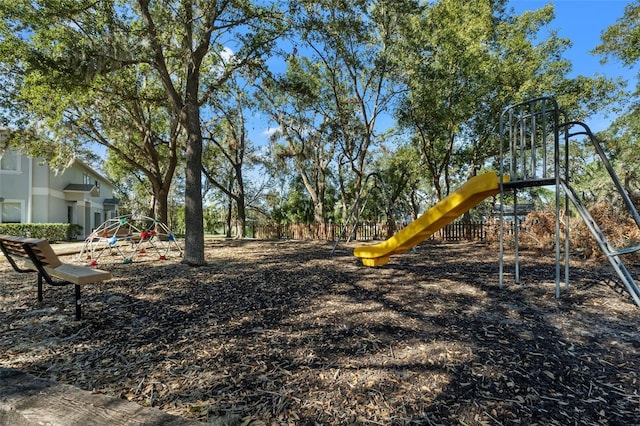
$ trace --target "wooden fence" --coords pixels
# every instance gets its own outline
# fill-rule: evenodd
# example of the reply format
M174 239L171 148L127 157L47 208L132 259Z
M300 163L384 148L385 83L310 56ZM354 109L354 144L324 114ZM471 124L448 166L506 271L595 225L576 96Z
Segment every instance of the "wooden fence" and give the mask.
M253 237L259 239L281 239L304 240L314 239L335 241L343 232L342 224L297 224L275 225L250 225L250 231ZM497 230L494 223L480 222L454 222L441 229L431 236L430 239L444 241L481 241L486 239ZM391 235L388 224L374 223L360 223L352 233L351 240L363 241L374 240L384 240ZM346 239L348 230L341 237L342 241Z

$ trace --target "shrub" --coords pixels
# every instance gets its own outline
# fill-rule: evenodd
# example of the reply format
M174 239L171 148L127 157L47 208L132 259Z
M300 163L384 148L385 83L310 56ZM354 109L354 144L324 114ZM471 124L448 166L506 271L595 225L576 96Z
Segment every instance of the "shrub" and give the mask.
M608 204L598 204L588 208L589 212L607 239L611 247L618 249L631 246L640 245L640 230L633 219L626 211ZM555 246L555 210L550 208L532 212L522 221L519 236L519 243L521 248L526 249L553 250ZM577 215L569 218L569 227L570 249L572 253L588 258L604 259L604 255L582 218ZM560 242L564 245L566 220L564 210L560 210ZM505 240L511 241L510 234ZM640 257L637 253L632 256Z
M43 223L2 223L0 226L0 234L11 235L20 237L39 238L43 238L52 242L75 239L83 229L80 225L63 223L53 223L49 224Z
M528 214L521 224L520 237L520 243L522 247L531 249L552 250L555 246L556 223L555 208L547 208L543 210L534 211ZM565 229L564 210L560 211L560 240L564 242Z
M640 230L630 214L625 210L617 208L610 204L601 203L589 208L589 212L606 237L611 247L619 249L631 246L636 246L640 244ZM572 218L571 241L572 246L586 257L604 258L604 254L599 248L586 225L579 216L578 218ZM638 252L632 256L638 258Z

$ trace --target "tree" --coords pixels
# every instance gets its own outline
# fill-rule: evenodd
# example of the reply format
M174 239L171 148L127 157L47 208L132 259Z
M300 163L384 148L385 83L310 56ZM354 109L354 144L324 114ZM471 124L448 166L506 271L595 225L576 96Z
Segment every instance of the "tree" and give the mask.
M131 66L118 72L97 77L90 88L80 95L68 105L60 124L74 130L74 134L86 140L93 141L107 148L109 152L111 167L116 167L115 162L121 162L124 170L134 175L142 174L151 187L152 199L151 209L148 214L162 223L168 223L168 198L176 170L181 157L184 135L182 128L176 117L166 105L166 99L163 95L162 88L149 72L148 66L143 65L135 67ZM110 96L101 96L106 92Z
M321 84L327 100L326 111L332 118L331 134L337 143L336 156L339 188L345 216L350 202L360 190L370 159L370 148L378 142L378 138L385 131L379 127L379 118L389 111L396 93L392 77L397 71L390 60L389 54L396 35L398 17L414 11L417 2L410 0L380 0L372 2L364 0L348 2L337 0L306 0L291 2L290 9L296 12L291 26L298 32L298 53L308 57L309 63L321 67Z
M382 144L379 151L374 160L375 179L373 187L369 188L367 197L374 206L374 211L379 214L379 209L382 208L387 224L388 238L397 231L397 222L405 224L418 217L421 203L419 193L424 177L424 172L420 166L420 154L412 143L399 144L393 149L388 149L387 144ZM363 216L366 216L368 206L364 206Z
M625 8L624 15L613 25L608 28L601 36L602 43L593 50L593 53L603 55L605 61L612 57L620 59L625 66L633 66L640 58L640 1L636 0L630 2Z
M385 186L389 205L388 217L403 220L410 219L417 219L419 214L421 205L420 194L423 184L428 178L420 166L420 153L412 143L404 143L399 145L393 150L389 150L383 144L381 155L377 156L374 169L378 170Z
M70 96L95 81L97 76L112 74L145 63L164 89L163 94L173 118L185 132L185 203L186 239L183 263L194 265L205 264L202 201L202 106L208 98L217 97L219 88L238 70L257 63L281 32L281 16L275 5L264 5L245 0L218 2L192 0L156 2L151 0L121 1L108 0L92 3L76 0L61 2L39 2L28 0L2 0L4 14L1 32L3 39L2 62L13 62L22 68L24 76L24 90L36 91L44 83L68 92ZM49 117L60 115L55 104ZM60 102L58 109L63 109L67 102Z
M608 142L607 147L611 155L610 159L618 175L622 181L624 188L629 195L636 208L640 208L640 164L637 162L640 155L640 124L637 118L637 114L625 114L617 120L603 136ZM619 207L622 203L616 203Z
M105 164L105 174L115 185L117 194L120 201L119 210L121 214L129 214L138 213L153 217L154 204L153 199L153 190L149 182L140 171L131 169L127 164L121 161L118 157L107 152L107 158Z
M268 76L262 81L263 84L258 92L263 108L278 126L278 130L271 136L272 148L276 161L282 163L290 161L298 174L313 204L313 221L320 225L326 223L325 210L327 183L336 147L336 120L332 103L332 96L327 83L326 68L321 64L314 64L308 58L291 55L287 58L287 69L282 77Z
M639 74L635 93L631 98L629 108L613 122L610 128L600 134L600 138L603 142L603 146L611 163L622 181L623 185L636 207L640 206L640 170L637 159L640 154L638 144L640 137L640 127L638 118L640 117L640 104L637 100L640 96L640 72ZM592 53L602 55L603 62L616 58L620 60L624 66L633 67L640 61L640 1L636 0L629 3L625 8L624 15L604 32L601 37L602 43L594 48ZM592 201L602 201L611 202L615 194L612 186L606 186L602 183L611 181L600 162L583 161L583 166L578 175L578 185ZM618 201L611 205L622 205Z
M145 34L149 40L153 55L152 65L160 75L169 99L187 134L186 150L185 209L186 232L185 237L189 245L185 245L185 264L204 265L204 235L202 211L202 185L201 181L203 140L202 136L200 107L202 97L215 96L217 91L236 71L259 59L265 50L269 48L279 33L279 15L274 10L253 4L248 1L218 2L177 2L174 8L169 8L164 4L150 7L150 0L138 0ZM173 64L170 53L173 48L184 58L177 67L185 76L184 87L179 87L174 83L171 70ZM227 37L235 38L234 54L231 58L227 57ZM168 36L176 24L179 31L175 42ZM165 14L172 10L176 11L167 22ZM207 79L202 73L208 70Z
M454 150L454 143L465 122L473 116L479 98L487 82L486 77L492 72L490 59L494 24L492 3L475 1L461 2L454 0L440 0L423 9L422 13L409 18L403 28L402 43L397 47L396 58L404 71L402 76L407 92L397 112L399 123L412 131L415 141L420 149L439 199L449 192L449 167Z
M473 176L499 149L497 134L499 114L505 106L544 95L555 95L565 111L573 118L584 116L596 106L608 103L617 95L616 84L605 78L580 76L574 79L567 78L571 63L562 58L562 54L569 45L569 40L559 38L553 29L546 35L542 30L554 19L553 5L512 17L505 9L506 1L487 2L477 1L440 0L429 4L422 14L409 18L403 28L403 35L395 55L403 70L402 78L407 90L397 111L398 122L407 130L419 147L439 198L449 194L452 178L464 179Z
M253 106L248 91L248 85L240 86L238 80L231 78L223 88L225 95L212 101L212 111L215 115L206 123L205 148L204 152L203 171L209 183L224 193L229 200L229 204L227 208L227 232L230 237L233 204L236 208L239 237L246 237L246 206L244 170L247 166L246 161L249 156L251 148L247 133L245 112L249 112Z

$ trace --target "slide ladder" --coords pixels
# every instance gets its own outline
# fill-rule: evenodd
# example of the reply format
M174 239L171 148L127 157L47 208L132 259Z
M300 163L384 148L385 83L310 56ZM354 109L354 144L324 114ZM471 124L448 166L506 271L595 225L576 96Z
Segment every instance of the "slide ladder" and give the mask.
M577 195L575 191L566 181L562 180L561 185L565 193L573 204L602 251L633 299L636 304L640 307L640 289L624 264L620 256L640 251L640 246L634 246L621 249L616 249L611 246L601 229Z

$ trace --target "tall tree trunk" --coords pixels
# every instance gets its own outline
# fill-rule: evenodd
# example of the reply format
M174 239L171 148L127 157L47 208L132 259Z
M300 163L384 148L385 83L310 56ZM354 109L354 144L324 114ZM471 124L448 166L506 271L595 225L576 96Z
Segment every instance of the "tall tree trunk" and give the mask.
M324 203L324 171L314 170L315 178L313 182L309 177L308 173L301 162L296 161L296 167L299 172L306 190L312 201L313 205L314 223L319 224L324 223Z
M418 219L419 215L420 203L417 190L416 191L415 189L411 191L411 198L410 196L411 204L411 219L414 220ZM405 222L405 218L403 218L403 222Z
M232 234L232 229L233 207L233 198L230 194L228 197L227 209L226 220L226 232L225 237L227 238L231 238Z
M325 181L325 174L318 174L316 181L316 199L314 199L314 222L319 226L325 223L324 209L325 205L324 203L325 197L326 188Z
M237 227L238 235L241 239L246 237L246 213L245 208L244 201L238 198L237 203Z
M246 238L246 210L245 199L244 184L241 163L237 163L235 168L236 170L236 181L237 189L235 197L237 212L238 230L238 234L240 238Z
M193 266L200 266L205 264L204 249L204 234L201 172L202 168L202 155L203 145L200 124L200 113L197 98L198 88L197 86L187 88L188 95L186 107L187 141L186 151L185 202L185 247L183 263ZM188 83L194 84L191 78Z
M168 225L168 197L169 193L167 189L161 188L156 191L156 204L154 213L154 217L160 224Z

